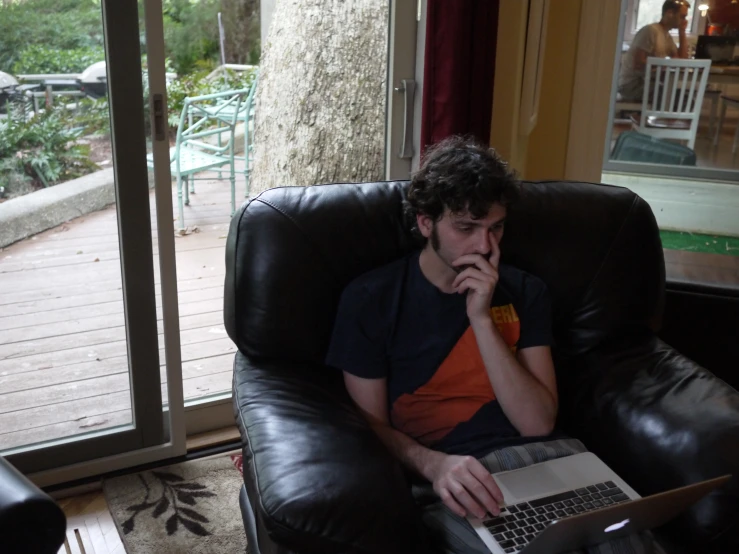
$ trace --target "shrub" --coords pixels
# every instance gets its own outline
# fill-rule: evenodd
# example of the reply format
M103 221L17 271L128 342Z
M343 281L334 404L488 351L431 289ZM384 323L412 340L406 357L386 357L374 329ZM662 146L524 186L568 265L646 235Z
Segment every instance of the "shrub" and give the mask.
M0 7L0 70L7 72L11 70L24 50L31 45L40 45L52 50L76 49L94 46L102 47L104 42L103 37L101 11L99 0L25 0Z
M39 45L31 45L21 52L13 67L13 74L79 73L94 63L106 60L104 48L100 46L92 46L66 50L54 49Z
M95 99L83 98L79 102L79 110L74 116L74 127L80 126L83 130L83 135L87 135L110 136L110 118L109 105L106 98Z
M75 178L88 173L98 167L89 160L89 146L74 142L83 134L83 128L74 126L74 118L62 107L37 114L25 121L19 118L6 120L0 127L0 186L9 189L18 187L18 183L30 181L36 188Z

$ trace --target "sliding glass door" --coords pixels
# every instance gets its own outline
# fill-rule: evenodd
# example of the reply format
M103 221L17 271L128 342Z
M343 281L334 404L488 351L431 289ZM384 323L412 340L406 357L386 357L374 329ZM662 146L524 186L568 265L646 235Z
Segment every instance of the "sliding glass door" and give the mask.
M48 133L50 128L66 134L59 158L77 156L69 171L45 171L37 162L18 167L19 176L0 175L8 181L22 179L29 185L25 197L9 198L8 205L25 207L27 219L11 221L16 233L0 255L0 454L42 485L63 481L184 453L184 435L171 191L166 126L164 59L160 0L102 0L98 6L89 2L29 0L0 8L23 22L23 10L36 10L36 17L83 26L59 30L87 45L85 62L95 68L53 68L45 73L29 66L20 79L24 96L16 95L0 123L0 131ZM51 50L50 58L72 58L80 52L51 36L46 47L38 44L38 37L29 36L28 51ZM146 30L140 29L139 7L146 5ZM82 167L89 174L74 180L74 172ZM99 11L99 35L95 31L94 8ZM25 155L28 145L19 143L17 157ZM146 49L145 67L142 62L142 41Z

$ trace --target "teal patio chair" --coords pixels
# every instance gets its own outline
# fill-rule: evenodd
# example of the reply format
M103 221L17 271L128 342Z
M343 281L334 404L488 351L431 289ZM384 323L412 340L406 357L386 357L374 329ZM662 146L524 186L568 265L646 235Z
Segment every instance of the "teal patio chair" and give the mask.
M244 198L248 197L250 192L250 179L251 169L253 162L253 130L255 111L254 99L258 80L258 72L256 72L254 80L249 89L249 93L245 101L241 104L238 116L238 120L243 122L244 126L244 156L234 156L234 160L244 160L245 191ZM221 113L225 116L226 114L231 115L234 107L230 106L222 109ZM205 108L210 113L219 108L219 105ZM219 145L221 140L219 136Z
M181 115L177 133L175 146L170 149L170 168L172 175L176 177L180 228L185 228L184 210L183 205L189 205L190 201L189 195L195 193L195 174L208 170L218 168L228 164L230 168L231 198L231 216L235 209L234 132L248 89L242 89L186 98ZM147 156L147 165L153 169L153 153ZM203 141L208 137L218 138L217 145ZM225 132L229 139L224 143L221 137Z

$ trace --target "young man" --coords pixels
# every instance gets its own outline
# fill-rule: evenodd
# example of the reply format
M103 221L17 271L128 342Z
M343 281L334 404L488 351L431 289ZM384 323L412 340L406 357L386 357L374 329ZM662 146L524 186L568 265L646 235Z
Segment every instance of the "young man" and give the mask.
M666 0L662 7L662 17L659 22L644 26L636 34L624 59L620 69L618 91L624 100L641 101L643 95L645 80L645 70L648 57L673 58L688 58L688 42L686 36L688 21L689 2L682 0ZM673 29L678 29L679 46L678 48L669 32Z
M558 400L551 352L551 314L547 289L540 279L500 262L500 248L507 212L518 196L520 186L511 171L493 151L460 138L449 138L427 152L422 169L414 176L409 189L406 212L424 247L397 261L363 275L349 285L342 296L326 363L343 371L347 391L391 452L407 467L430 483L416 488L417 497L424 506L424 518L443 550L455 553L489 553L464 516L497 515L504 499L491 473L586 450L580 442L554 432Z

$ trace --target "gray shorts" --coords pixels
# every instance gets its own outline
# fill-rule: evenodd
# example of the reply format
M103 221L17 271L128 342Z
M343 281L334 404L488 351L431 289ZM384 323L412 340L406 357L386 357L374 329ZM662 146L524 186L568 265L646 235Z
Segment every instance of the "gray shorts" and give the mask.
M466 519L455 514L444 505L433 490L431 484L413 486L413 495L423 508L423 521L431 536L431 542L446 554L490 554L490 552ZM479 460L491 473L524 467L532 464L587 451L582 443L575 439L563 439L503 448L492 452ZM655 542L650 531L618 539L572 554L663 554L662 550Z

